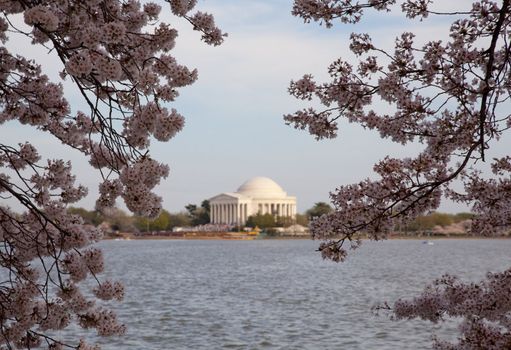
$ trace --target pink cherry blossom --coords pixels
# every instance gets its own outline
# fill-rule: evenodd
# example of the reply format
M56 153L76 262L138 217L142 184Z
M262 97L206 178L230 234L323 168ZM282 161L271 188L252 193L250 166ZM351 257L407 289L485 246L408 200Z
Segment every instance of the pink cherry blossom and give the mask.
M319 248L323 257L337 261L345 261L349 250L357 247L361 232L376 240L383 239L399 224L405 223L424 213L437 209L443 197L471 206L476 215L470 228L473 235L498 236L511 227L511 162L508 156L498 159L488 159L487 152L490 142L498 141L511 125L509 114L511 86L509 82L511 44L508 39L511 22L511 5L509 0L493 1L486 0L460 4L464 8L448 13L435 10L432 0L405 0L399 8L409 20L424 21L435 16L452 17L448 40L442 41L432 39L421 45L415 44L415 35L407 31L396 37L393 49L379 47L367 33L352 33L349 48L360 61L355 65L340 58L327 68L331 80L324 83L316 82L309 73L290 84L289 93L298 99L317 101L325 107L322 111L310 108L283 116L286 122L298 129L306 129L317 139L336 137L338 130L338 121L342 118L379 132L380 136L400 144L421 143L425 147L416 157L402 159L387 157L374 166L375 179L366 179L354 184L340 186L329 194L335 211L315 219L310 225L313 237L323 240ZM476 284L465 284L450 276L445 276L426 288L423 294L410 300L398 300L392 308L385 304L382 308L391 310L396 318L420 318L436 322L445 317L462 317L459 340L456 344L435 340L436 349L501 349L510 347L511 325L509 321L509 305L511 285L510 271L499 274L490 274L487 279ZM358 23L366 11L400 11L394 0L356 2L349 0L294 0L293 14L308 22L315 21L330 27L337 23ZM478 167L481 162L490 162L494 177L484 177ZM374 103L382 101L393 106L390 113L379 112L372 107ZM464 185L462 191L454 190L456 180Z
M181 64L172 55L178 32L169 24L159 20L162 5L148 1L142 5L138 0L30 1L8 0L0 3L0 41L4 44L18 35L27 36L34 45L43 45L54 60L60 64L60 74L50 77L44 74L35 57L25 57L26 52L11 51L5 46L0 46L0 124L17 120L22 126L36 128L88 158L92 170L96 169L102 176L96 205L99 210L107 210L122 199L131 210L142 215L157 216L161 208L161 198L152 191L169 173L169 167L150 158L148 147L152 140L167 141L184 127L184 118L178 111L163 104L174 101L179 95L178 89L196 82L198 72ZM2 303L0 348L16 349L46 346L50 349L70 348L85 350L100 349L82 339L65 343L54 337L55 332L72 324L95 329L101 336L122 335L126 329L112 311L96 305L97 300L122 300L125 289L120 281L101 281L101 273L106 269L101 250L90 245L102 238L102 230L84 223L81 217L68 212L68 207L88 195L87 187L75 183L71 163L63 159L42 159L34 145L28 142L17 145L8 145L0 141L0 194L24 207L24 212L16 213L2 202L0 206L0 238L2 246L0 257L6 278L2 280ZM189 22L195 30L201 31L204 42L214 45L220 44L226 36L216 26L211 15L200 11L192 14L197 1L169 1L167 10ZM74 85L88 108L73 111L65 96L61 79ZM82 293L80 282L90 278L98 284L90 293ZM23 18L25 25L21 30L15 17Z

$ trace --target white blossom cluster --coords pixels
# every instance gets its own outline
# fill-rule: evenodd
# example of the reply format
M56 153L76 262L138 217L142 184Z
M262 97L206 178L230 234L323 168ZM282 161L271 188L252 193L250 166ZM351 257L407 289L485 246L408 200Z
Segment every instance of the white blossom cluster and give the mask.
M57 30L59 24L59 20L58 15L54 13L51 9L43 5L37 5L28 9L23 13L25 22L26 23L33 26L40 26L40 28L46 31L53 31Z
M318 100L325 110L309 108L284 116L285 121L298 129L306 129L318 139L336 137L339 118L379 132L380 136L400 144L421 143L425 147L416 157L401 159L387 157L374 166L375 178L339 187L329 194L336 210L314 220L310 225L313 237L323 240L319 249L323 257L337 261L345 260L349 250L358 247L357 235L361 231L376 240L385 238L396 226L437 208L445 197L471 206L476 216L472 222L471 231L474 235L492 236L499 235L511 228L511 161L509 156L489 160L487 148L511 128L511 82L511 69L509 33L511 29L511 0L494 1L484 0L466 3L460 10L446 13L433 9L433 1L407 0L399 4L406 17L423 21L433 16L452 16L448 40L441 41L434 38L418 46L413 33L405 32L397 36L392 50L378 47L365 32L351 34L349 48L359 59L358 64L353 65L340 58L328 67L330 82L318 83L310 74L290 83L289 93L301 100ZM437 322L443 315L465 318L458 344L434 343L438 349L498 349L509 348L511 314L507 303L511 295L511 282L508 271L501 275L493 275L476 287L445 281L437 282L417 299L395 303L394 312L400 319L418 317ZM394 11L399 5L393 0L294 0L293 14L302 18L305 22L316 21L330 27L336 22L357 23L367 10ZM478 166L488 160L493 170L492 178L484 178ZM393 107L387 113L376 110L371 106L379 100ZM464 184L464 191L453 190L455 180Z
M210 14L199 11L192 15L187 15L195 6L198 0L166 0L170 5L173 13L178 16L184 17L194 25L194 29L202 32L202 40L207 43L213 45L220 45L223 41L226 34L221 32L221 31L215 24L213 16Z
M161 207L161 198L150 191L159 183L160 179L168 176L169 172L169 167L149 158L142 158L130 167L126 167L122 172L120 176L120 181L124 184L124 189L122 196L128 208L135 213L150 217L155 217L159 214Z
M100 210L115 206L117 199L122 198L129 209L140 215L157 216L161 208L161 198L153 192L156 185L169 174L169 167L150 158L148 150L151 139L166 142L184 127L184 117L166 104L178 98L178 89L196 82L197 71L180 64L172 55L178 33L171 25L158 21L162 6L150 1L142 3L137 0L51 0L29 1L8 0L0 3L0 125L12 121L41 130L89 158L89 164L103 175L96 206ZM90 246L102 237L101 230L84 224L82 217L68 213L68 206L87 196L87 188L76 184L71 169L71 163L61 159L41 159L36 147L28 142L16 146L4 144L0 139L0 197L16 201L27 210L18 214L0 202L0 264L6 278L1 280L0 349L21 349L32 348L96 350L100 348L82 339L71 342L63 342L51 334L72 324L94 329L103 336L124 334L125 328L112 312L104 308L97 300L122 300L125 289L119 281L101 281L98 275L105 269L101 250ZM194 10L197 1L169 0L166 10L189 22L207 44L219 45L226 36L216 26L210 14ZM11 34L28 36L34 45L43 45L63 65L60 74L50 79L36 62L19 52L11 52L4 44L11 39ZM65 97L62 85L53 79L69 79L75 85L89 110L73 111ZM97 283L92 297L85 297L80 288L80 283L91 276ZM23 19L29 30L17 28L15 17Z
M315 21L323 23L328 27L332 27L334 19L338 19L344 23L356 23L361 19L364 9L369 8L374 8L378 10L387 10L389 6L395 3L395 0L368 0L367 3L349 0L295 0L294 2L292 14L303 18L305 22Z
M434 349L507 349L511 340L511 300L509 289L511 282L511 269L500 273L488 273L486 279L478 283L464 283L454 276L445 275L428 285L420 295L410 300L398 300L393 304L394 318L399 319L419 318L437 323L446 317L463 317L460 327L462 335L456 345L435 338Z
M419 47L414 46L414 33L406 32L396 38L394 52L388 52L374 46L368 34L351 34L350 50L361 59L357 68L339 58L328 69L332 81L319 85L309 73L291 84L289 90L292 95L303 100L317 99L327 107L323 112L310 108L283 117L286 122L300 129L306 129L318 139L335 137L337 133L337 120L342 117L379 132L381 136L405 145L411 142L422 142L426 147L415 159L402 159L386 158L374 167L380 180L366 180L354 185L340 187L330 195L337 210L332 214L312 224L314 236L322 238L339 235L349 235L363 229L378 238L392 230L394 218L411 219L420 214L438 207L442 195L473 205L475 211L481 214L474 223L481 234L492 226L492 233L498 233L500 228L511 224L505 193L509 193L509 172L502 160L498 161L501 170L494 173L501 179L484 180L468 169L480 160L485 160L485 150L489 141L496 139L508 128L511 118L502 112L509 103L509 99L501 98L511 93L511 87L505 74L510 68L510 62L504 58L509 49L505 34L510 22L507 1L500 7L495 2L481 1L459 13L467 17L455 20L450 29L450 42L430 41ZM331 23L335 18L345 22L358 21L365 9L390 10L394 1L378 1L371 2L295 0L294 12L306 20L321 20ZM408 17L426 18L430 13L425 1L405 1L401 7ZM395 113L381 113L370 108L377 98L395 107ZM452 181L461 178L465 183L466 194L456 193L448 188ZM385 52L386 66L382 63L381 52Z
M152 134L158 141L167 141L184 127L184 118L173 108L170 113L166 108L161 108L155 103L149 103L134 111L133 115L125 120L125 125L124 134L127 141L131 144L140 148L147 148L149 145L149 136Z

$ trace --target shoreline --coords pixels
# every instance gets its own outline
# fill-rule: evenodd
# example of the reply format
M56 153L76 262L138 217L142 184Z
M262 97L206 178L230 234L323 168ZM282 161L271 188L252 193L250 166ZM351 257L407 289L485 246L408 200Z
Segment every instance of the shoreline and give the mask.
M245 240L313 240L310 235L304 236L269 236L249 235L238 232L218 232L213 234L193 233L178 235L147 235L121 234L117 237L105 237L101 240L223 240L227 241L232 240L240 241ZM382 240L418 240L423 241L446 240L469 239L479 240L480 239L510 239L511 236L502 236L494 237L478 236L466 234L454 234L456 235L434 236L420 236L398 235L392 235ZM373 240L363 236L362 241Z

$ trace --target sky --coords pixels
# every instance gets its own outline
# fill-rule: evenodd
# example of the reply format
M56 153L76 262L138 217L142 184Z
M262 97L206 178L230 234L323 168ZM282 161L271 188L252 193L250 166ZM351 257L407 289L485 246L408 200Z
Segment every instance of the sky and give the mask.
M419 40L447 37L447 23L437 20L422 22L405 20L400 14L371 14L358 25L345 25L338 23L334 29L328 29L315 23L304 24L302 19L291 16L292 0L199 0L197 9L213 13L218 26L229 35L221 46L211 47L201 42L199 33L194 31L186 21L171 16L168 4L163 3L162 19L178 29L179 35L174 53L179 63L199 69L199 79L194 85L180 89L180 98L167 107L176 108L186 119L185 129L166 144L153 141L150 149L152 157L169 165L172 173L155 189L164 199L163 207L172 212L183 210L188 203L197 203L223 192L233 192L245 181L256 176L265 176L273 179L290 195L297 197L298 212L303 212L319 201L329 202L329 190L373 176L372 165L387 155L398 157L413 156L420 151L422 145L401 146L380 138L376 132L366 130L356 125L341 122L338 139L317 141L307 133L285 125L282 116L313 104L306 104L291 97L287 91L290 81L310 73L319 80L326 79L327 66L339 57L354 60L348 49L347 40L351 32L367 32L373 35L374 42L383 47L391 48L394 38L404 31L416 31ZM59 143L28 127L12 122L4 125L0 131L1 139L15 143L28 139L38 145L43 154L72 160L78 182L89 187L89 196L77 204L89 209L93 208L100 176L77 152L64 149ZM56 81L57 72L62 69L49 53L20 40L9 44L20 51L36 58ZM67 97L74 108L80 108L81 101L70 85L66 85ZM447 212L457 212L468 209L453 203L444 202L439 210ZM440 6L454 6L464 1L456 0Z

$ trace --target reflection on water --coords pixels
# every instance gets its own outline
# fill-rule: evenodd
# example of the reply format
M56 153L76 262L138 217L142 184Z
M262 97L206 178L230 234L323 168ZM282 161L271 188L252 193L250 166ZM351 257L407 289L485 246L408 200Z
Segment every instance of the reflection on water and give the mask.
M367 242L344 263L338 264L322 260L315 250L318 243L305 240L231 241L169 241L107 241L101 243L107 259L108 277L121 278L126 286L126 298L122 304L113 304L120 318L128 327L127 335L120 338L97 339L104 349L416 349L431 349L431 336L434 332L441 338L454 339L457 326L453 323L434 325L421 321L390 321L386 315L374 316L369 309L378 301L391 301L420 291L425 283L447 272L458 274L469 279L481 279L487 271L499 271L510 265L509 252L511 240L440 240L429 246L417 240L397 240L381 242Z

